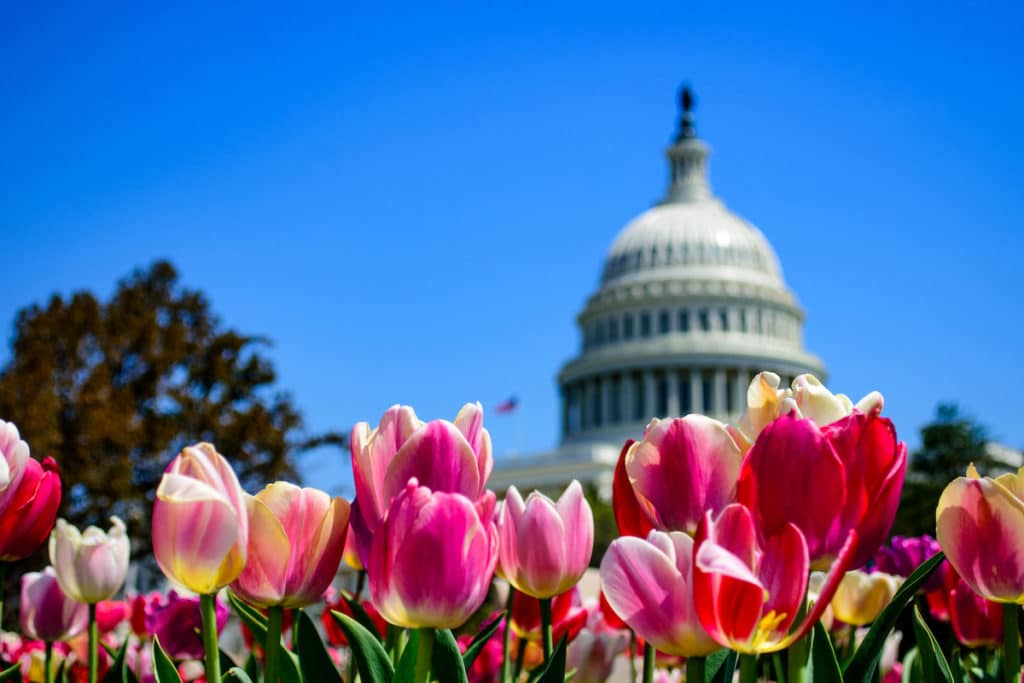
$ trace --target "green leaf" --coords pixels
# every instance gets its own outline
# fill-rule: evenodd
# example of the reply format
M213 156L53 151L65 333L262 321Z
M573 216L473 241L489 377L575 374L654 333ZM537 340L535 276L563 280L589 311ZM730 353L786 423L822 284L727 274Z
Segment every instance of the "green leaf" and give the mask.
M228 600L234 610L241 620L252 633L255 640L261 647L265 647L267 631L267 618L257 610L240 599L230 591L227 591Z
M814 627L811 648L811 659L813 670L813 678L815 682L822 681L828 683L843 683L843 676L830 637L820 621Z
M472 640L465 651L462 656L464 667L468 671L483 648L494 634L497 630L506 614L502 613L481 629Z
M467 683L467 677L466 668L456 640L450 629L436 629L431 662L432 673L435 680L445 681L445 683Z
M376 624L357 599L351 598L346 594L341 594L352 613L353 618L376 638L379 642L383 643L384 639L383 635L379 632Z
M530 674L529 683L564 683L566 675L566 658L567 638L564 634L552 652L550 660L546 666L539 667Z
M732 683L738 656L736 652L726 649L720 649L707 656L705 662L705 675L707 683Z
M241 683L254 683L253 679L246 671L236 666L228 669L222 676L222 682L232 682L237 681Z
M958 648L954 648L951 654L950 663L950 669L954 681L961 682L965 680L967 676L962 664L960 649Z
M920 587L938 567L944 558L944 553L940 551L936 555L922 563L901 586L890 603L875 621L861 645L847 663L843 671L844 679L848 683L871 683L880 658L885 641L901 613L912 600Z
M256 609L243 601L231 592L227 590L228 600L232 607L241 620L249 629L256 643L265 649L267 636L267 618ZM280 666L279 670L281 683L302 683L303 679L300 670L300 666L297 656L285 647L282 637ZM234 667L236 663L230 662L229 666Z
M409 631L408 639L405 645L395 670L394 679L395 683L401 683L414 680L415 670L420 634L416 628Z
M107 672L102 679L102 683L137 683L137 679L134 674L127 665L126 658L128 644L127 640L116 652L112 652L113 661Z
M336 611L331 611L332 616L344 632L347 639L361 679L362 683L391 683L394 675L394 669L389 657L378 639L365 627L352 618Z
M907 652L902 661L903 669L901 679L901 683L915 683L923 678L921 670L921 664L918 650L915 646Z
M17 663L0 672L0 681L16 683L22 683L21 669L19 664Z
M173 662L160 645L157 637L154 637L153 644L153 666L156 683L182 683L180 676Z
M315 681L319 683L342 683L342 679L333 661L328 653L312 620L303 610L297 610L297 640L296 649L303 678L308 681Z
M930 682L939 680L939 675L948 683L953 683L953 677L949 665L934 636L924 619L918 607L914 605L913 610L914 628L917 645L922 661L922 667L925 679Z

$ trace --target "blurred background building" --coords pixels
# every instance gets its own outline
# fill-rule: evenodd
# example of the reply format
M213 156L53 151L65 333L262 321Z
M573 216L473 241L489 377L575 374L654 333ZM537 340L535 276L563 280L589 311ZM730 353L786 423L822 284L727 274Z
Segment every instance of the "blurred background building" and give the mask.
M803 348L804 311L785 282L778 257L762 231L732 211L713 193L708 176L709 146L697 136L693 115L694 97L685 87L681 95L681 116L675 140L666 150L670 178L662 200L624 226L607 252L598 287L577 317L582 342L579 354L566 363L558 374L561 402L561 442L555 450L499 460L491 484L498 491L513 483L524 489L560 487L574 478L595 486L601 497L610 497L613 468L625 440L639 438L651 416L676 416L698 411L723 421L736 421L745 408L748 383L758 371L772 370L787 384L794 376L808 372L824 379L823 361Z

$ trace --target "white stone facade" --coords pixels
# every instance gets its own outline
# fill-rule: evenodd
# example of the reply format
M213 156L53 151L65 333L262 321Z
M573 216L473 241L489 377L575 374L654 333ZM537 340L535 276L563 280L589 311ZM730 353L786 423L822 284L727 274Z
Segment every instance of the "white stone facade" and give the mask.
M614 240L605 261L600 285L577 318L582 340L581 352L563 366L557 377L561 394L561 443L555 451L500 460L490 483L498 491L513 483L522 489L560 487L574 478L595 484L604 495L610 495L611 473L625 440L639 438L651 417L677 416L697 411L724 421L735 421L745 407L748 382L760 370L770 370L781 376L784 384L806 371L825 379L823 362L803 349L803 312L784 282L778 259L762 232L729 210L712 192L706 176L707 146L695 136L689 113L685 111L679 137L667 150L671 178L663 201L631 221Z

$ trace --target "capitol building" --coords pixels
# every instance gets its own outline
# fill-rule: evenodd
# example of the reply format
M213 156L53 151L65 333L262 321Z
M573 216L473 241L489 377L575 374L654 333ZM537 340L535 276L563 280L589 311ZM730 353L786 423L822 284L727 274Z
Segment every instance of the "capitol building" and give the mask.
M661 201L629 222L612 241L602 267L599 284L577 316L582 348L559 370L561 443L552 451L499 459L490 483L496 491L515 483L520 489L559 488L573 478L594 485L603 497L610 498L612 472L625 440L639 439L650 418L700 413L734 423L746 407L746 391L751 378L762 369L778 373L786 386L793 377L806 372L825 378L823 361L803 348L803 312L793 292L786 286L779 260L767 238L756 226L734 213L713 192L708 174L709 146L695 134L692 93L683 90L681 120L673 143L667 148L668 184Z

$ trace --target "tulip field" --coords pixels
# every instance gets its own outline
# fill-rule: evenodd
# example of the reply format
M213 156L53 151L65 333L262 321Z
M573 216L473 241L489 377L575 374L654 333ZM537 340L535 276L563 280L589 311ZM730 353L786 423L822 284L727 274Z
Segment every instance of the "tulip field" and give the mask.
M121 519L81 531L58 517L62 475L53 459L35 460L14 424L0 422L0 573L45 546L51 565L19 576L18 623L0 623L0 681L339 683L545 683L618 681L657 682L1020 681L1019 605L1024 602L1024 471L985 478L972 467L946 487L935 512L935 537L889 537L907 471L907 452L876 391L855 403L805 374L783 388L777 375L761 372L748 387L746 414L733 426L699 415L654 420L623 447L614 474L612 506L619 533L599 562L599 590L585 595L578 585L594 559L594 515L579 482L571 482L557 499L511 487L498 497L487 485L493 466L492 445L479 404L466 404L452 420L421 421L408 405L389 408L375 425L357 423L349 440L356 497L351 501L287 482L274 482L257 493L242 490L228 455L203 442L171 455L155 495L151 531L154 559L167 580L167 590L139 595L125 589L130 553L129 533ZM233 626L238 644L227 647L226 626Z

